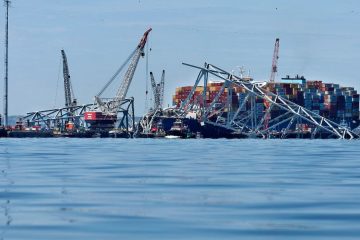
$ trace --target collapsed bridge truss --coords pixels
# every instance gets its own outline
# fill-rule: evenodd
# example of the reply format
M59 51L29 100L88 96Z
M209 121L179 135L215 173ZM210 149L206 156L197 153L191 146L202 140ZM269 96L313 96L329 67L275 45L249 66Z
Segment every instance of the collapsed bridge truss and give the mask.
M249 137L257 137L270 138L275 136L281 138L287 138L291 135L300 135L305 133L298 127L306 123L309 127L306 132L312 138L331 138L348 139L359 138L359 135L347 127L334 122L283 97L263 88L266 83L259 83L247 81L214 65L206 63L201 67L183 63L185 65L200 70L194 85L186 99L181 103L179 111L184 115L191 111L197 112L202 124L208 124L233 131L234 133L247 135ZM210 103L206 101L207 84L210 76L224 83L214 98ZM241 87L244 91L244 97L237 108L232 107L232 96L234 87ZM264 110L261 115L257 113L255 105L255 99L262 99L264 106ZM197 86L200 86L201 79L203 82L203 90L201 98L194 99L194 94ZM220 96L224 94L228 94L226 103L219 103Z
M64 128L66 123L70 121L74 122L76 126L80 127L85 127L86 125L83 117L85 112L89 110L94 104L85 104L87 105L76 106L72 106L68 107L51 109L32 112L27 113L22 119L27 122L27 125L32 126L40 125L44 126L48 129L60 128Z
M89 127L85 121L84 116L85 112L90 111L90 109L94 109L94 104L84 104L86 105L73 106L30 112L25 115L22 119L29 127L34 126L41 126L46 129L50 130L54 129L65 130L67 123L71 122L75 124L75 129L81 130L82 129L86 129ZM115 124L115 128L120 129L126 132L132 131L135 127L134 104L134 98L127 98L120 101L119 107L117 113L118 114L117 123Z

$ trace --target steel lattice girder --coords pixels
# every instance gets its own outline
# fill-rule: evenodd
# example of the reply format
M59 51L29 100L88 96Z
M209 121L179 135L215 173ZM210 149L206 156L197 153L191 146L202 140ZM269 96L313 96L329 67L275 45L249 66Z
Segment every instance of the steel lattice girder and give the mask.
M70 120L78 120L82 122L84 122L82 120L84 112L89 110L93 105L94 104L85 104L87 105L69 107L54 109L44 110L33 112L27 113L27 115L22 119L27 120L29 120L29 123L33 125L44 124L50 129L52 125L53 127L57 121L60 122Z
M81 125L86 126L84 119L84 112L92 110L98 110L94 104L87 104L85 105L68 107L37 111L28 113L23 119L29 121L30 125L39 125L43 124L49 129L56 126L57 123L61 123L63 125L65 121L74 121L77 125ZM128 98L120 101L118 109L118 113L120 117L117 122L116 126L119 128L123 128L128 130L131 126L133 130L135 126L134 105L134 98Z
M223 88L236 86L241 87L245 90L248 95L246 100L252 97L257 97L267 101L269 106L264 115L257 124L249 126L249 124L237 115L242 111L238 109L234 114L229 114L232 118L223 124L211 121L207 116L214 106L216 99L208 106L204 106L205 110L201 111L206 114L203 117L203 121L229 129L242 132L248 135L258 134L263 136L268 134L281 123L288 123L284 133L282 131L282 137L285 137L295 120L299 120L315 126L312 136L314 137L317 132L321 130L337 137L338 138L359 138L359 135L347 128L342 126L303 107L263 88L257 84L242 80L241 78L222 69L211 64L205 63L205 67L201 67L185 63L182 64L194 68L201 70L192 89L192 90L183 103L180 108L180 109L185 115L187 110L186 108L196 89L202 78L204 78L204 82L207 82L209 74L222 80L226 83L222 87L217 96L220 96ZM268 126L264 127L264 123L273 110L274 106L281 110L284 113L278 117L277 121L269 121ZM249 114L253 114L254 109L251 109ZM245 120L248 120L252 118L245 118ZM243 132L244 128L248 131Z

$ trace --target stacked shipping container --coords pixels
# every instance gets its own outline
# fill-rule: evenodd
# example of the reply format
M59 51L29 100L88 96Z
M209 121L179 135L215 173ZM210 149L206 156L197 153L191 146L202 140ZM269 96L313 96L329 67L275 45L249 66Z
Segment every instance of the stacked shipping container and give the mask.
M186 87L180 87L176 88L176 92L174 96L173 97L173 105L179 107L181 103L185 100L190 93L193 87L189 86L184 86ZM209 83L207 86L206 99L206 103L211 103L215 98L217 94L220 90L222 87L223 83ZM191 102L196 102L201 106L203 106L203 96L202 96L204 87L200 86L196 87L195 92L191 99ZM227 90L226 88L219 98L218 102L223 103L227 101L228 88ZM234 94L234 102L237 102L236 94Z
M279 95L312 111L338 123L344 121L353 128L359 126L359 95L355 89L351 87L342 87L338 84L324 83L321 81L304 81L304 83L289 83L289 77L284 82L266 83L265 89ZM232 109L237 109L245 100L246 95L245 90L240 87L233 87L231 98ZM208 83L207 87L205 104L208 104L212 102L224 83ZM177 88L173 100L173 104L179 107L182 101L184 101L191 91L191 86ZM256 99L254 105L258 117L261 118L269 105L261 99ZM199 85L196 89L191 101L203 106L203 87ZM218 103L226 104L229 89L226 88L224 92L219 99ZM275 107L271 112L271 118L274 118L283 112ZM245 111L251 107L249 100L241 109Z

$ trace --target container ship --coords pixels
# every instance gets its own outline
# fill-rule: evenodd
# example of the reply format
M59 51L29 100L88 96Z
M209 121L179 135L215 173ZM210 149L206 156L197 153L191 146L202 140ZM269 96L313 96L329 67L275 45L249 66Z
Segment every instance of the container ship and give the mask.
M286 76L277 82L268 82L261 88L283 97L299 105L332 121L343 125L353 129L359 126L359 95L353 87L345 87L338 84L330 83L326 83L320 80L308 80L303 76L296 75L295 77ZM191 103L195 103L202 107L204 103L209 104L212 102L224 84L223 82L210 82L207 84L206 101L203 101L203 86L197 86L193 95L190 99ZM242 104L245 100L246 90L241 87L235 86L232 89L231 107L236 110L241 105L244 111L251 108L250 103ZM179 107L191 92L192 86L184 86L176 88L175 96L173 94L173 105ZM266 100L256 97L255 102L255 109L258 120L263 117L269 105ZM227 87L220 96L217 102L224 105L228 99L227 97L229 89ZM281 114L282 110L275 107L271 112L269 120L273 119ZM302 126L297 126L306 130L307 125L303 124ZM252 81L252 79L247 80Z

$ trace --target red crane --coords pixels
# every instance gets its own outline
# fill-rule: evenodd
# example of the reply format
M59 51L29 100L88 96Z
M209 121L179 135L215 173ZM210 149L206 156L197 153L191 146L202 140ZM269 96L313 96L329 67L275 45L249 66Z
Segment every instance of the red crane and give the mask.
M277 38L275 42L274 53L273 52L272 66L271 71L270 82L274 82L275 80L275 76L277 72L277 65L279 57L279 38Z
M113 128L117 120L118 111L121 107L121 102L125 99L136 69L139 61L140 57L145 55L144 50L145 45L147 41L149 33L153 29L149 28L143 35L139 43L134 50L125 61L99 93L95 97L95 104L93 109L84 113L84 118L86 122L91 124L91 128ZM120 86L114 98L100 98L103 93L110 85L122 71L127 65L128 67L123 78Z

